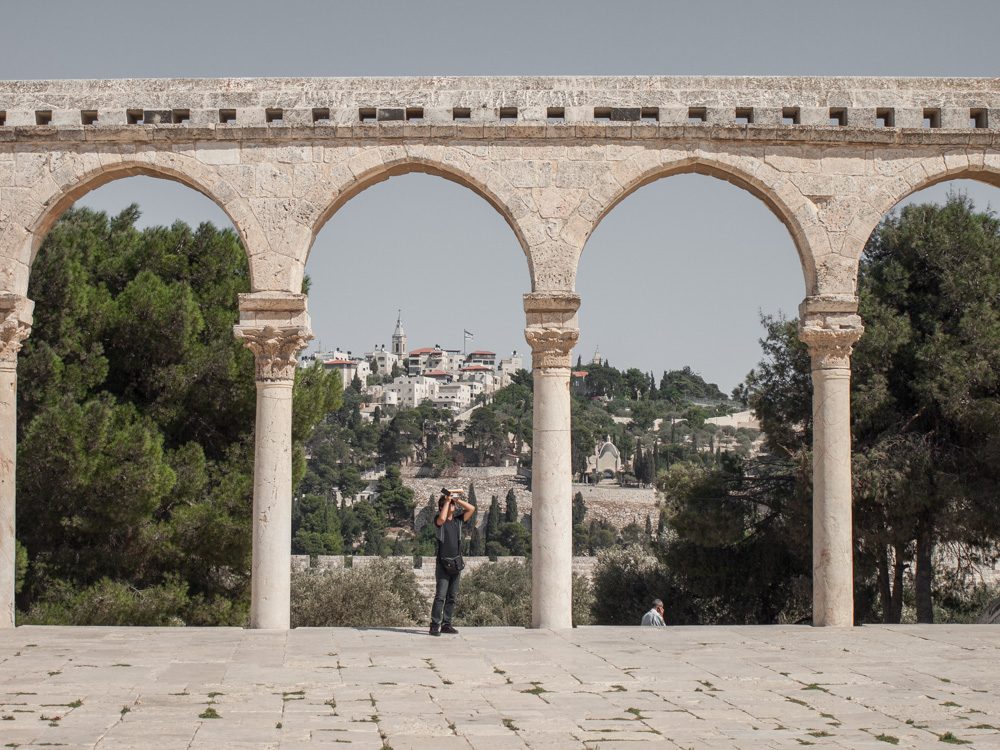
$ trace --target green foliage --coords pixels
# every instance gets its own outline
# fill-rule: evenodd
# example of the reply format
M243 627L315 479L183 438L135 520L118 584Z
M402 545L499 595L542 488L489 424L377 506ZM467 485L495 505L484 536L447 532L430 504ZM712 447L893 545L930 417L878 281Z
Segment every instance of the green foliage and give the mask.
M506 494L505 502L504 521L510 523L518 521L519 517L516 494L512 486Z
M650 609L653 599L660 598L665 602L668 621L672 612L671 587L665 570L648 551L637 545L611 549L601 552L593 572L593 604L592 609L594 622L599 625L638 625L644 613Z
M411 526L413 522L413 514L415 507L412 490L403 485L399 466L388 466L384 477L379 480L377 488L379 493L377 503L379 507L384 513L390 524L400 526Z
M491 405L497 416L505 436L513 435L513 442L510 447L515 454L520 455L522 447L531 444L532 434L533 383L530 373L520 370L513 374L511 384L495 393Z
M64 582L55 583L46 592L44 597L34 602L28 613L19 619L19 624L50 625L135 626L163 626L243 624L247 615L245 607L224 601L207 603L198 597L190 598L186 584L174 577L167 577L164 583L141 590L134 588L123 582L103 579L88 587L77 589Z
M363 567L313 573L296 573L292 575L291 592L291 627L399 627L419 624L427 620L428 604L420 592L412 568L399 561L381 559L368 561Z
M774 455L791 457L810 446L812 437L811 380L811 363L807 347L798 337L798 320L788 320L782 317L762 316L761 321L766 335L760 342L764 358L748 375L739 389L741 398L755 413L766 436L768 450Z
M127 624L130 613L140 620L242 624L248 593L255 391L253 356L231 333L237 318L237 293L250 291L246 256L235 233L204 224L195 230L183 224L137 230L138 209L134 205L115 217L84 209L69 210L50 231L33 266L28 294L35 302L33 332L19 356L19 452L17 530L29 558L17 605L52 623L62 614L71 622L86 616L87 602L94 598L93 616ZM337 404L337 384L322 372L303 374L295 388L295 467L301 472L302 443L323 410Z
M353 533L349 536L345 532L345 539L350 539L352 544L356 538L361 542L357 550L361 555L375 556L388 554L388 546L385 534L386 530L386 516L385 511L370 502L361 502L355 504L344 513L345 518L344 527L351 529Z
M1000 224L992 213L976 213L968 199L952 195L944 206L910 206L884 220L866 245L859 276L860 313L867 329L854 350L852 381L854 465L855 614L861 620L899 621L904 608L904 568L916 559L914 596L918 620L969 617L975 606L962 604L930 566L936 544L951 541L969 554L986 553L1000 536L1000 509L995 491L1000 463ZM753 622L795 619L806 610L809 524L811 416L810 360L793 321L765 317L764 361L750 373L737 396L755 410L767 435L768 456L740 464L723 462L691 475L691 467L673 467L660 484L674 499L666 521L676 534L659 552L683 590L699 596L702 621Z
M307 494L293 501L292 522L292 553L311 555L335 555L344 553L344 542L341 530L340 513L329 499L321 495Z
M517 626L528 627L531 623L531 568L529 562L517 560L506 560L482 565L463 574L461 581L461 593L456 613L456 624L472 626ZM592 593L586 578L573 574L573 591L572 620L574 626L591 624Z
M15 541L15 594L19 593L23 587L28 565L28 557L26 548L19 541Z
M491 501L486 520L484 532L487 549L487 554L491 554L489 551L489 543L500 544L499 535L501 520L501 513L497 496L491 496Z
M500 462L506 447L506 431L495 409L488 405L476 409L472 414L465 428L464 433L466 444L474 450L480 465L494 465Z
M581 550L585 549L588 556L595 556L600 551L617 545L617 534L612 524L608 520L592 518L589 524L585 526L581 524L574 529L575 538L578 532L581 537ZM586 529L585 536L582 529Z
M1000 506L994 489L998 479L1000 423L1000 221L991 213L976 213L969 199L952 193L944 206L926 205L909 206L885 219L867 245L859 276L860 310L867 330L854 355L853 429L857 447L867 455L857 474L858 510L868 526L860 541L866 554L878 560L886 546L912 540L915 547L918 621L933 620L931 559L935 545L943 540L983 548L1000 535Z
M521 561L507 560L479 566L473 570L463 573L460 585L460 602L457 608L456 623L473 626L530 626L530 566Z
M82 583L143 572L152 562L150 544L160 532L153 513L167 502L177 479L163 451L163 438L149 418L142 418L131 404L117 405L109 395L104 394L81 405L64 399L43 410L31 422L19 447L24 455L36 458L20 465L18 511L32 522L20 525L21 539L37 563L59 571L66 578Z
M706 383L703 378L689 367L685 366L684 368L663 373L658 390L659 399L663 400L678 403L694 400L717 401L724 401L728 399L714 383Z
M531 555L531 536L529 531L519 522L514 522L504 522L499 527L497 540L510 555L519 556Z

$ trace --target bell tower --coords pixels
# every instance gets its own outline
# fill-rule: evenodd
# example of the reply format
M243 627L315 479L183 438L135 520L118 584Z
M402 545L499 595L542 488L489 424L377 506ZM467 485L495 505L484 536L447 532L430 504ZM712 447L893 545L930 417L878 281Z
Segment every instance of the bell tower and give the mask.
M401 323L401 309L398 314L396 327L392 337L392 353L399 357L406 357L407 353L407 340L406 335Z

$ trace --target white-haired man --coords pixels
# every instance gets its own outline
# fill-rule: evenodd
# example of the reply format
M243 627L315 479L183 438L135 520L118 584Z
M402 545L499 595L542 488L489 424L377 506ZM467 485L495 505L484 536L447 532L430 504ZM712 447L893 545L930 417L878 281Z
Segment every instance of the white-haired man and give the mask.
M652 603L652 608L642 616L641 626L665 626L665 622L663 618L664 610L663 602L659 599L654 599Z

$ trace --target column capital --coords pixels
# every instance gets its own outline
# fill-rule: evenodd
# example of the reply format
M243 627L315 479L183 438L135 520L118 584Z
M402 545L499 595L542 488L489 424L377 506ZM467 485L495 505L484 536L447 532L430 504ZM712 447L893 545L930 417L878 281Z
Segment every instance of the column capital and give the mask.
M24 340L30 335L32 323L33 301L21 295L6 293L0 293L0 367L7 368L16 367L17 355L21 348Z
M296 354L313 338L310 326L306 295L288 292L265 291L239 295L240 323L233 328L235 336L244 340L246 346L254 353L256 361L256 379L260 382L293 381L297 362Z
M858 299L851 295L817 295L806 298L800 305L799 338L808 346L814 369L850 369L850 359L854 344L859 340L864 331L862 320L857 313Z
M313 337L311 332L308 328L293 326L278 327L268 326L256 327L236 326L234 330L238 338L242 338L247 348L254 352L256 364L256 378L258 382L294 381L296 365L298 361L296 355Z
M524 295L524 307L526 314L525 338L532 350L532 367L538 369L570 368L570 353L579 337L577 314L581 300L578 294L567 292L533 293Z
M525 328L525 337L532 350L532 364L534 369L548 369L563 368L568 369L570 365L570 353L579 337L579 331L575 329L533 326Z

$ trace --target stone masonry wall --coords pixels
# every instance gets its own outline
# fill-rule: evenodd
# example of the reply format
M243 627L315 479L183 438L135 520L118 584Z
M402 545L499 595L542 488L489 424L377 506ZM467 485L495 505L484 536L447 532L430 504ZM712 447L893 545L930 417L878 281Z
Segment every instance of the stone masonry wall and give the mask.
M421 513L432 496L436 502L442 487L447 486L467 490L470 482L474 483L481 522L483 521L493 495L497 495L502 510L508 490L513 489L517 498L519 514L531 517L532 494L522 479L516 476L504 476L470 477L464 468L459 477L433 478L403 477L404 484L414 491L418 523L422 523ZM646 489L574 484L571 493L582 492L587 508L587 520L594 518L608 522L618 530L632 522L644 524L646 516L650 516L655 527L659 511L655 489Z

